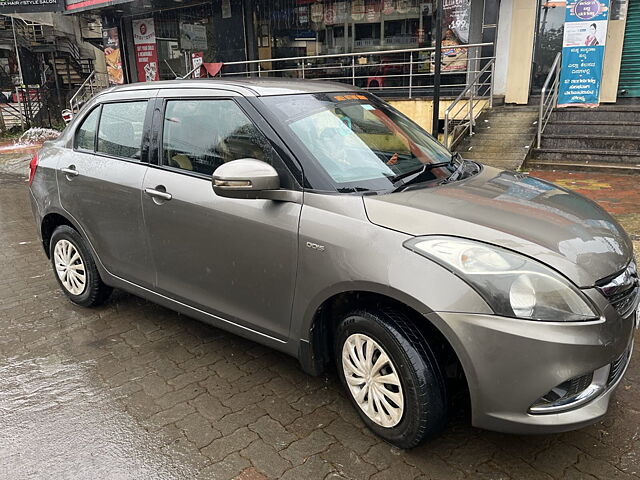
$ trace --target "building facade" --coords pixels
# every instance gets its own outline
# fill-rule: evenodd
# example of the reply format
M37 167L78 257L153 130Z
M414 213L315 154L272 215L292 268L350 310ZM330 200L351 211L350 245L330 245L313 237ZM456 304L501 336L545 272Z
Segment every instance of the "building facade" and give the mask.
M358 76L365 87L370 85L372 80L394 84L393 73L397 74L394 87L406 87L407 79L402 82L398 78L409 74L407 65L395 65L409 62L409 56L397 52L424 49L414 55L415 70L411 72L417 78L422 75L424 85L433 65L432 53L423 50L434 46L436 29L433 3L429 1L407 0L356 0L334 1L294 0L223 0L168 2L160 0L127 1L67 0L66 14L100 16L105 34L105 45L109 54L118 46L122 71L122 82L171 79L188 74L198 61L205 63L224 63L224 73L245 70L280 70L275 76L301 76L295 69L308 67L304 78L327 78L332 72L321 57L335 55L358 54ZM494 44L498 9L497 0L443 0L443 35L447 61L443 70L458 74L467 72L469 52L464 46L471 44ZM152 40L141 46L140 28L153 31ZM155 65L151 76L142 74L141 63L148 63L148 57ZM493 56L493 49L474 52L476 58ZM274 66L272 59L294 58L289 64ZM384 63L383 71L368 70L363 66ZM264 60L259 63L238 65L238 62ZM381 52L374 59L366 55L372 52ZM458 75L457 81L464 84L464 75ZM347 65L350 59L346 57L340 61ZM337 60L330 67L336 69Z

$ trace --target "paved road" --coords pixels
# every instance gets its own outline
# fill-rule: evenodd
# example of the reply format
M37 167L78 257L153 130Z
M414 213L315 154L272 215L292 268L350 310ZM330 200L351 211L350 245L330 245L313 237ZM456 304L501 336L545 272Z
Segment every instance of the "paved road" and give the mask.
M442 437L413 451L401 451L382 442L366 430L339 387L335 375L315 379L302 373L295 360L124 293L117 293L108 304L92 311L72 306L60 292L38 241L27 200L24 178L0 173L0 442L0 477L14 479L33 478L114 479L131 478L172 479L176 478L309 479L323 478L424 479L569 479L573 478L628 479L640 477L640 366L636 355L605 420L591 427L563 435L520 437L481 431L470 427L465 417L455 418ZM640 198L627 202L632 210L640 204ZM578 177L569 177L563 181L569 185ZM624 221L632 226L633 215Z

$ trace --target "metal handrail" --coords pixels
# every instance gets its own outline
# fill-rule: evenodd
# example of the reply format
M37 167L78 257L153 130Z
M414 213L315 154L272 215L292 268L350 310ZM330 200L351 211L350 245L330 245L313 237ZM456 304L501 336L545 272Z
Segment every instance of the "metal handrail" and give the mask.
M71 98L69 102L70 104L71 110L75 112L74 107L75 102L76 100L84 90L85 86L89 84L95 76L96 75L96 71L92 71L91 73L85 80L78 88L77 90Z
M409 99L418 92L425 92L432 87L426 78L434 75L430 65L434 60L430 54L435 51L435 47L412 48L344 53L235 61L224 63L217 76L221 77L256 76L282 76L340 81L356 85L356 81L363 88L377 91L407 89ZM456 48L467 52L463 69L443 73L443 75L454 74L470 76L477 72L472 68L483 60L488 60L493 57L480 57L481 48L492 46L492 43L477 43L466 45L458 45ZM391 57L387 63L380 58L391 55L407 55L401 59ZM186 79L201 67L193 67L186 75L177 78ZM459 82L455 85L445 85L458 90ZM430 64L424 70L418 67L424 64ZM420 54L429 53L425 58L420 58ZM375 82L369 83L369 78L378 82L374 87ZM366 58L366 63L359 63L362 58Z
M449 148L453 147L462 136L468 131L472 136L476 118L475 109L476 105L481 105L483 99L487 98L489 108L493 108L493 86L495 58L492 58L477 74L473 79L448 107L445 112L444 136L443 143ZM468 107L468 114L466 119L459 126L457 134L452 122L457 120L456 116L464 107ZM480 90L485 87L484 96ZM457 107L457 109L452 116L453 109ZM482 107L487 106L485 101ZM485 109L481 108L480 112ZM465 102L461 102L464 98Z
M107 77L107 74L102 72L98 72L94 69L78 88L69 101L71 111L75 113L78 111L82 101L86 100L87 92L91 96L109 85L107 81L104 85L99 85L96 80L100 76Z
M542 88L539 109L539 116L537 124L537 148L541 148L541 142L542 134L550 117L553 110L557 106L558 93L560 80L561 51L556 56ZM550 90L550 95L547 97L547 91Z
M257 63L266 63L276 61L282 61L305 60L330 58L345 57L356 57L376 55L382 55L417 52L430 51L435 51L435 47L421 47L419 48L388 50L381 50L362 52L355 52L339 54L333 54L306 56L290 57L267 59L250 60L230 62L225 62L224 66ZM488 47L494 44L489 42L487 43L481 43L455 46L455 48L475 48Z

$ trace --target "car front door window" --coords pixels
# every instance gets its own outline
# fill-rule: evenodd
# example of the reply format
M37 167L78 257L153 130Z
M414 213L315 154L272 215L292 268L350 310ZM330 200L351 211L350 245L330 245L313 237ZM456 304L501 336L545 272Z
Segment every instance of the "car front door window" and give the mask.
M205 175L211 175L216 168L224 163L242 158L253 158L273 164L275 154L265 136L261 133L233 100L222 99L220 100L169 100L166 105L163 123L162 159L164 165Z

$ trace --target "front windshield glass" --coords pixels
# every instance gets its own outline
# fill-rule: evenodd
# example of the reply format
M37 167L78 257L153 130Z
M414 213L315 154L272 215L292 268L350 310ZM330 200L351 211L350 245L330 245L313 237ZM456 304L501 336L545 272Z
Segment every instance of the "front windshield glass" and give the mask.
M451 163L451 153L416 124L371 95L350 92L334 94L311 94L264 97L263 101L275 110L276 115L303 151L303 156L313 158L315 164L334 189L341 191L389 190L395 188L411 175L419 174L421 183L447 178L457 166ZM423 167L434 164L442 164L439 168Z

